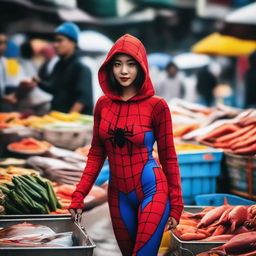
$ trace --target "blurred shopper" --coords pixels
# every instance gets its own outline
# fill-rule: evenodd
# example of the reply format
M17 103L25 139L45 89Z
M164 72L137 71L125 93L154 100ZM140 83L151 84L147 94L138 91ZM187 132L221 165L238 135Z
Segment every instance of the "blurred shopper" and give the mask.
M169 102L174 98L183 98L184 96L184 77L179 71L177 66L172 62L171 62L167 64L166 69L166 74L162 81L159 83L156 89L156 93L157 95L162 97L168 102Z
M36 65L32 59L34 55L34 52L32 47L30 41L26 41L21 45L20 50L20 56L19 60L23 70L25 78L26 77L32 77L37 75L38 70Z
M245 74L245 106L246 108L253 107L255 108L256 106L256 51L255 51L249 56L249 60L250 66L246 73Z
M48 81L38 78L34 78L33 83L28 85L28 87L38 84L40 88L52 94L53 97L51 109L62 112L81 112L87 114L92 114L93 103L92 90L92 82L91 73L88 67L81 63L77 44L80 30L79 30L78 26L70 22L66 22L58 27L55 31L54 47L60 59L56 64L52 72L51 79Z
M5 32L0 28L0 112L6 112L13 111L14 109L14 105L16 104L17 100L14 92L17 86L17 84L13 84L11 79L12 77L8 72L7 59L4 57L7 46L7 36Z
M209 71L209 67L207 66L205 66L200 69L197 74L197 80L196 89L199 96L199 103L209 106L213 105L214 103L214 95L213 91L217 84L217 80L215 76Z

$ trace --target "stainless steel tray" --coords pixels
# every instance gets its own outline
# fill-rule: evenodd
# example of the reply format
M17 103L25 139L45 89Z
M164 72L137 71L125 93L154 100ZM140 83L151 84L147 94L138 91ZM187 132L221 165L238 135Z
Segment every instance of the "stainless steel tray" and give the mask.
M186 256L195 256L200 253L203 252L207 251L213 248L221 245L225 243L223 242L209 242L191 241L184 241L179 239L175 234L171 233L171 244L173 252L174 253L169 255ZM205 205L204 207L200 206L192 206L188 205L184 207L184 210L188 212L195 213L199 212L205 208Z
M0 227L5 227L25 222L28 222L34 224L38 224L45 225L51 228L56 232L68 232L72 231L73 233L74 246L70 247L63 247L55 248L57 247L39 248L24 248L18 247L0 248L0 255L3 256L49 256L64 256L68 255L77 256L92 256L95 245L91 238L83 231L81 227L72 221L70 217L59 217L57 218L29 218L7 219L1 219L0 223Z
M27 218L25 219L36 218L70 218L71 214L25 214L21 215L0 215L0 222L1 224L1 220L6 219L22 219Z
M179 239L175 234L171 233L172 237L171 239L173 248L177 251L177 255L182 256L195 256L200 253L203 252L211 250L213 248L224 244L224 242L209 242L189 241L184 241Z

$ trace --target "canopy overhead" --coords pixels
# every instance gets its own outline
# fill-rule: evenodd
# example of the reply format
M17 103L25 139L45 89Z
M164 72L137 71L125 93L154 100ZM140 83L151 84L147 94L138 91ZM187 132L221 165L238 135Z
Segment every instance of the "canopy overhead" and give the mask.
M81 31L79 38L79 42L78 44L80 49L84 51L91 52L98 52L107 53L113 45L115 43L106 36L96 31L88 30L86 31Z
M175 56L173 60L174 62L178 67L179 68L184 70L189 69L193 69L200 68L209 64L211 60L209 56L201 54L198 54L189 52L187 53L183 53L176 56Z
M230 56L248 55L249 54L256 49L256 41L244 40L239 39L234 37L222 35L219 33L213 33L200 41L193 46L192 48L192 52L197 53L213 55Z
M231 13L226 17L224 21L224 25L220 32L225 35L228 35L237 37L243 39L252 40L256 40L256 3L252 3Z
M163 70L165 69L167 64L172 61L172 56L166 53L150 53L149 55L148 53L148 58L149 66L156 66L158 69Z

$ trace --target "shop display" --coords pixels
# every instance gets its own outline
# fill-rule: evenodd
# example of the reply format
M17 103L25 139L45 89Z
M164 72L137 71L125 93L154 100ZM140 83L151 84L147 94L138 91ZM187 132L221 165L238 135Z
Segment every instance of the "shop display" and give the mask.
M75 113L68 114L54 111L42 117L33 116L25 117L18 113L0 113L0 136L10 142L5 145L8 151L7 157L0 159L0 215L31 216L65 216L68 212L72 194L83 172L90 148L90 142L92 134L92 117ZM173 122L173 131L180 170L183 196L186 205L195 204L195 197L202 194L216 193L216 179L221 173L221 160L224 152L231 192L255 201L255 181L253 173L255 168L256 142L255 138L256 130L256 110L252 109L242 110L219 105L214 108L210 108L196 104L191 104L179 99L172 101L170 106ZM247 206L241 205L235 206L225 205L201 207L201 211L196 213L184 212L178 226L172 235L173 239L169 246L175 245L180 251L178 255L182 255L183 250L191 251L191 255L205 256L242 255L251 256L252 251L256 251L255 244L256 205ZM56 234L37 235L34 231L32 239L23 234L27 226L37 226L27 223L10 223L14 230L18 227L22 235L16 234L11 237L2 237L0 232L0 247L12 248L26 246L34 247L65 246L61 242L71 238L71 230L56 231ZM86 210L106 201L107 189L94 185L85 200ZM153 149L153 155L157 158L157 149ZM70 239L67 247L73 247ZM29 166L34 169L23 168Z
M6 247L0 246L0 255L8 256L19 255L23 256L32 255L48 256L51 255L61 255L84 256L92 256L95 245L91 239L83 230L79 224L72 221L69 216L63 217L46 216L42 217L38 216L36 217L28 218L24 216L19 217L6 219L1 219L1 228L8 229L8 227L15 227L14 232L20 225L20 230L24 230L24 222L31 224L26 224L26 230L39 230L39 228L43 230L48 230L49 236L51 238L52 229L55 233L53 236L61 236L66 233L66 239L63 240L64 244L62 244L62 237L61 240L57 239L53 242L63 246L56 247L50 246L42 246L22 247L18 244L17 246L12 246ZM72 243L70 246L70 236L72 232ZM47 243L48 241L46 238L43 242ZM25 232L23 232L21 236L25 236ZM17 232L13 235L20 235ZM65 242L67 239L68 243ZM42 234L46 234L46 232Z
M255 228L256 210L256 205L245 206L243 205L230 205L225 202L225 204L217 207L216 206L200 207L195 208L195 212L192 212L189 206L183 213L179 224L176 229L172 232L174 250L178 250L178 255L183 255L182 252L191 253L191 255L205 256L242 255L247 252L256 252L255 242L256 236ZM250 239L246 239L246 237L250 237Z
M218 127L204 136L197 138L199 142L207 144L217 148L222 148L231 153L247 155L252 155L256 154L256 111L253 111L247 116L233 123L223 124Z
M231 192L237 195L245 197L252 200L256 200L256 179L255 175L256 167L256 156L249 156L227 153L229 152L225 152L225 161L226 165L227 173L229 180L230 192Z

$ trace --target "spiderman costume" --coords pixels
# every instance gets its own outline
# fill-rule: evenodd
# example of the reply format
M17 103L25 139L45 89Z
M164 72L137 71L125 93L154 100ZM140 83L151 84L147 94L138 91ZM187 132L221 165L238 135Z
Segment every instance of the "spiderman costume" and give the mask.
M75 191L70 209L80 209L84 207L83 199L89 192L107 156L110 168L108 199L113 227L116 238L123 255L128 256L142 255L153 256L157 255L165 225L169 216L179 220L183 208L178 163L173 141L171 116L167 103L161 98L154 95L154 89L149 74L145 48L138 39L130 35L126 34L117 41L110 51L99 71L99 82L105 95L99 98L94 111L94 126L92 144L85 169L80 182ZM124 53L133 57L140 65L143 70L145 79L138 93L129 100L125 101L111 89L107 75L107 65L116 53ZM152 155L153 145L156 140L161 167Z

